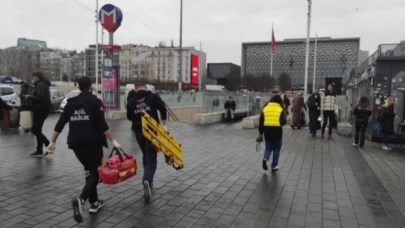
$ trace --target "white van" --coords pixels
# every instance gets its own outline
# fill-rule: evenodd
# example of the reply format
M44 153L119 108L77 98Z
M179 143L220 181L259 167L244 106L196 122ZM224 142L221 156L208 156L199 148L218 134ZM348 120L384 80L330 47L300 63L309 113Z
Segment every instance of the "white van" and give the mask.
M17 102L17 95L13 86L9 85L0 84L0 95L3 100L8 104L16 104Z

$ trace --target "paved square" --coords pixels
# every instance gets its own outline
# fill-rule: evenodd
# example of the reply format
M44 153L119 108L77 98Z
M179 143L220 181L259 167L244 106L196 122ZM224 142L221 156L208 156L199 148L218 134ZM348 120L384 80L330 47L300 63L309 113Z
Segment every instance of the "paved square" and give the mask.
M110 126L125 150L134 154L138 160L139 172L137 176L116 186L99 185L99 196L106 201L106 206L99 214L92 216L85 212L85 221L79 225L73 220L70 200L79 193L84 183L84 173L81 165L66 145L67 127L60 137L55 155L42 158L35 158L27 156L35 150L35 139L30 133L0 132L0 227L33 227L37 228L56 227L120 227L124 228L173 227L255 227L290 227L340 227L345 228L390 227L405 228L405 154L398 152L382 152L377 144L366 142L365 150L352 147L350 138L334 135L334 140L309 139L307 130L284 129L283 147L280 159L280 170L276 173L262 170L261 163L263 151L255 152L255 140L258 130L242 130L240 122L232 125L220 124L202 127L181 123L169 123L169 130L183 145L185 169L176 171L164 163L163 155L159 156L158 169L154 185L153 200L148 204L143 203L141 179L142 173L141 154L127 120L110 121ZM45 133L49 136L57 119L57 115L52 115L45 124ZM105 149L105 157L111 151Z

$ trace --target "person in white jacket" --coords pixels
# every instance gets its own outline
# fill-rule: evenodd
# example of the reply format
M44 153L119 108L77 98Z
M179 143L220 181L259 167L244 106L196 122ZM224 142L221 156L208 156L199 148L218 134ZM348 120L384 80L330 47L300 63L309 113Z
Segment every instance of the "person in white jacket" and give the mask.
M327 88L327 91L325 91L325 97L322 101L321 109L323 114L323 120L324 120L322 128L322 133L321 137L324 138L325 130L326 127L329 121L328 138L332 140L332 130L333 124L336 120L335 119L335 110L337 103L336 95L333 90L333 85L329 84Z

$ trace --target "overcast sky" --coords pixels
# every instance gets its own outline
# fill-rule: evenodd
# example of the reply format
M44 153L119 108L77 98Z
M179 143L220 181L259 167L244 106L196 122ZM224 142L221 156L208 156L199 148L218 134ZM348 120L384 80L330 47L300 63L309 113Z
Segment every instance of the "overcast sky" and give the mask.
M281 40L285 38L300 38L306 36L307 0L184 0L183 35L184 46L194 46L198 48L201 40L203 50L207 52L208 62L231 62L241 65L241 43L251 41L269 41L271 36L271 26L273 21L276 40ZM89 44L95 44L95 22L94 13L96 0L0 0L2 11L0 18L0 48L15 46L18 37L45 40L50 47L82 50ZM404 27L405 23L405 5L403 0L313 0L311 35L339 37L361 37L361 49L374 52L380 43L396 43L405 39ZM122 9L124 16L122 25L115 34L115 44L139 43L155 46L160 40L169 43L173 39L175 44L179 44L179 22L180 0L99 0L100 7L106 3L114 4ZM108 36L104 35L107 43Z

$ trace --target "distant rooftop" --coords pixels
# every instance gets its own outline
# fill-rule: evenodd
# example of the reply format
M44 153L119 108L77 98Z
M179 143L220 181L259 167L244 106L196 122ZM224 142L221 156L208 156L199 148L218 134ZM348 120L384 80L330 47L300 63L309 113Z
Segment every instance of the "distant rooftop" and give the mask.
M22 47L32 49L48 49L46 41L34 40L23 38L18 38L17 45L17 47Z

